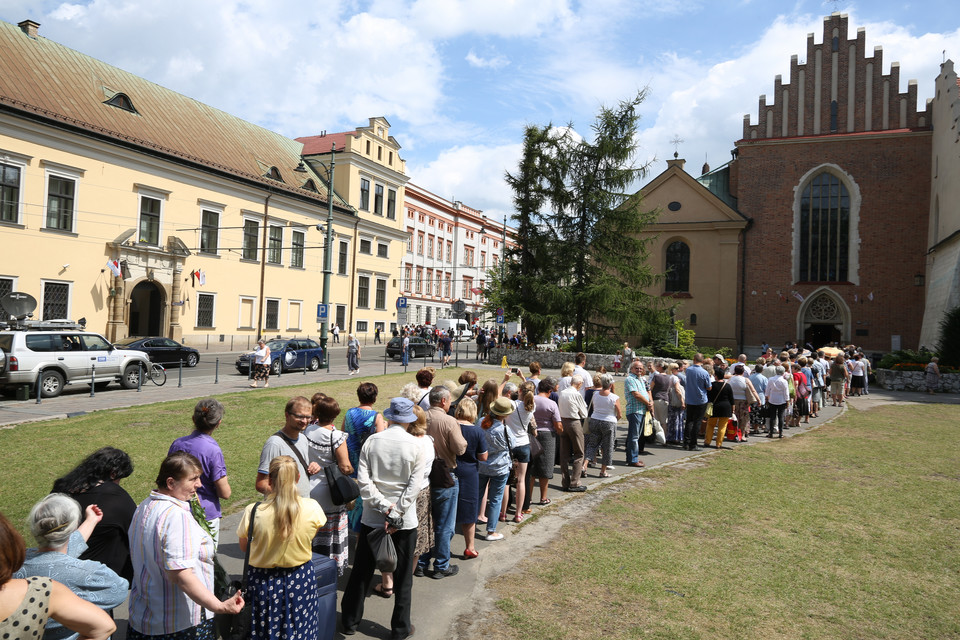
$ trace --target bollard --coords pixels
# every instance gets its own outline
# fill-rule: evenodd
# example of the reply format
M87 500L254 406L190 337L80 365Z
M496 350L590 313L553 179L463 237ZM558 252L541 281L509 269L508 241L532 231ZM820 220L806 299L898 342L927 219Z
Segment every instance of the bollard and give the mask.
M41 385L42 371L38 373L35 386L36 388L36 404L41 404Z
M218 374L219 372L219 358L215 358L215 384L218 384L219 380Z
M139 372L137 384L137 393L141 392L142 388L143 376L143 366L142 362L138 362L138 370Z
M182 388L182 376L184 365L184 363L182 359L180 361L180 365L178 375L178 388Z
M388 356L385 351L384 356L384 375L386 375L387 371L387 360Z
M95 364L91 364L91 374L90 393L90 397L95 397Z
M253 369L254 365L253 358L251 355L248 360L248 383L252 380L253 374Z

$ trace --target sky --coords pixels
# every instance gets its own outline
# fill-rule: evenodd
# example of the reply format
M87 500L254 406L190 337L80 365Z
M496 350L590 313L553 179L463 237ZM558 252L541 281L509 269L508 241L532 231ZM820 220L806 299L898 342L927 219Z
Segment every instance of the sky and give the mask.
M447 199L459 200L499 220L512 211L511 193L502 176L516 167L525 125L569 125L586 138L600 106L613 106L644 89L636 163L648 167L645 183L667 168L665 162L677 150L695 177L706 160L714 169L728 161L748 113L756 124L759 95L771 96L776 74L788 79L791 55L804 59L808 32L822 42L822 19L835 10L849 15L849 38L865 28L868 52L882 44L884 74L899 60L902 92L911 78L917 80L922 110L944 56L960 62L960 17L953 1L862 0L858 3L815 0L232 0L97 0L74 2L50 0L0 0L0 18L13 24L28 18L41 23L40 35L291 138L354 129L377 115L388 119L413 183Z

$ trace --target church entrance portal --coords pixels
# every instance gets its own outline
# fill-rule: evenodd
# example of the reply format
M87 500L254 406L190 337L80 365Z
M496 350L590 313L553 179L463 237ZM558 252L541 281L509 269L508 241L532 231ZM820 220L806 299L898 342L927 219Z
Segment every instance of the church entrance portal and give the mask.
M161 327L163 320L162 304L163 296L161 289L155 282L143 281L136 285L132 291L129 312L129 336L162 336Z

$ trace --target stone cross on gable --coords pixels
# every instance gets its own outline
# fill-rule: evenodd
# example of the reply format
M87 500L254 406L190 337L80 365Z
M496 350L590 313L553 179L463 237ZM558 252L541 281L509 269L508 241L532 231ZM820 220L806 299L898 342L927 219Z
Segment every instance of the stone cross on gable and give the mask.
M685 141L675 134L674 138L669 143L675 146L674 158L679 158L678 148L680 144Z

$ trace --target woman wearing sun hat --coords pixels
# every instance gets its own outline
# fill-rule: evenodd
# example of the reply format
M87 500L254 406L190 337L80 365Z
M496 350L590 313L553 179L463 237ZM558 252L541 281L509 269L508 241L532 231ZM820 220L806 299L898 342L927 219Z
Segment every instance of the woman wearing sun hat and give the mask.
M489 413L482 421L480 425L484 432L488 453L487 459L479 463L479 493L481 497L489 485L488 498L485 511L487 528L486 541L503 540L503 535L496 532L504 491L512 465L509 438L503 419L514 412L516 408L513 402L505 397L499 397L490 405Z

